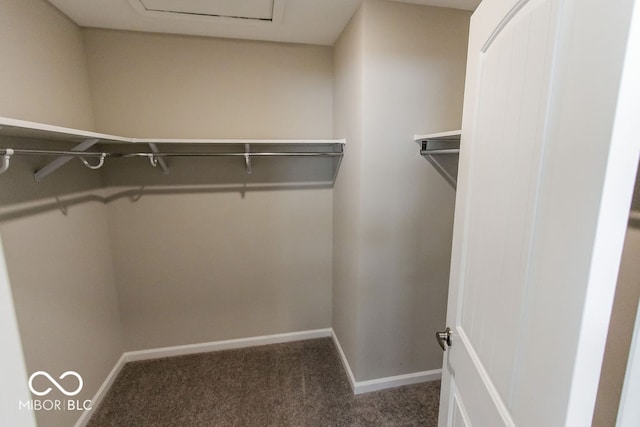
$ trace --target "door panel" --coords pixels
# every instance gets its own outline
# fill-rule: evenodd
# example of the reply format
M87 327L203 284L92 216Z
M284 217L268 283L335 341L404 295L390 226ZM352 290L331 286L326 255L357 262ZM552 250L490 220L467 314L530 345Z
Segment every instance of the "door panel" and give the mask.
M620 0L614 3L598 0L484 0L472 17L466 82L447 324L453 329L452 346L444 356L440 426L536 426L587 425L593 406L609 316L640 145L633 133L640 133L638 119L616 138L612 137L617 111L615 101L624 62L629 23L622 18L633 9L635 0Z
M455 398L456 395L454 393L452 427L470 427L471 425L469 421L465 411L460 401Z
M477 118L474 130L473 161L466 189L468 201L461 287L457 332L464 347L451 356L462 359L454 365L470 367L457 381L470 383L464 389L478 390L472 396L487 396L474 412L472 403L465 404L473 418L491 419L491 425L514 425L507 409L510 403L522 319L532 241L533 211L538 186L550 72L548 64L552 49L550 32L554 30L555 0L538 0L529 2L506 19L502 20L480 52ZM457 400L465 401L463 396L455 396ZM503 343L507 336L511 343Z
M483 420L480 425L495 427L515 425L507 409L501 399L495 387L478 356L474 350L463 330L458 329L458 350L450 352L450 363L455 369L455 380L452 389L452 399L463 408L469 425L477 425L479 420Z
M473 349L494 383L502 400L509 403L517 346L504 346L499 337L512 337L517 340L521 326L519 313L523 312L523 298L526 294L528 263L530 258L533 223L532 207L535 203L539 178L549 76L550 32L553 28L554 0L539 0L530 2L501 27L481 53L479 73L482 77L479 89L478 119L474 131L474 163L467 188L469 200L467 237L462 280L464 284L461 307L460 332L464 331Z

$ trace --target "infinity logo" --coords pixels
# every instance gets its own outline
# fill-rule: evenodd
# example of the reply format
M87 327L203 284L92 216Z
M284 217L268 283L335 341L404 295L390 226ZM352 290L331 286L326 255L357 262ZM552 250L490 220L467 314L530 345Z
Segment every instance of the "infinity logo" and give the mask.
M42 396L46 395L51 392L52 388L50 387L44 391L40 392L34 389L33 385L33 381L36 377L40 375L44 376L61 392L67 396L74 396L78 394L81 390L83 386L83 381L81 376L77 372L73 371L68 371L63 373L59 378L61 380L71 375L77 378L79 384L76 390L70 392L65 389L53 378L45 371L37 371L32 374L29 379L28 386L32 393L38 396Z

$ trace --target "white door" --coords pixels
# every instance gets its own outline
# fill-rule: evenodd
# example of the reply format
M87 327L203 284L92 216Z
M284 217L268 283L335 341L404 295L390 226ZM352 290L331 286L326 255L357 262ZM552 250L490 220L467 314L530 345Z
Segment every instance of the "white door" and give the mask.
M640 73L632 58L629 35L634 0L483 0L471 21L447 323L452 328L451 345L444 355L440 426L500 427L509 425L542 427L590 425L640 146Z

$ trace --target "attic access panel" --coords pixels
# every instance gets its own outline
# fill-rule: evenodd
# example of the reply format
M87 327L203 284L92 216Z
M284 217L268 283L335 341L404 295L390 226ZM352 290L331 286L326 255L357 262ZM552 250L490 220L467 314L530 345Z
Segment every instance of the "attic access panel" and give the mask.
M170 14L189 15L241 19L264 21L274 21L274 9L276 0L245 0L241 1L235 0L134 0L138 1L147 12L161 12Z

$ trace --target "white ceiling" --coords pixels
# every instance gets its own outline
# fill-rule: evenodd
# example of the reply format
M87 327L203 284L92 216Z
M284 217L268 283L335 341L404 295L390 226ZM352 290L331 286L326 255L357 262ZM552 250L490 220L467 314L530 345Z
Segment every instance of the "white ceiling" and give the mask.
M139 31L259 40L328 45L333 45L362 0L139 0L48 0L80 26ZM418 4L472 10L479 4L480 0L390 0Z

